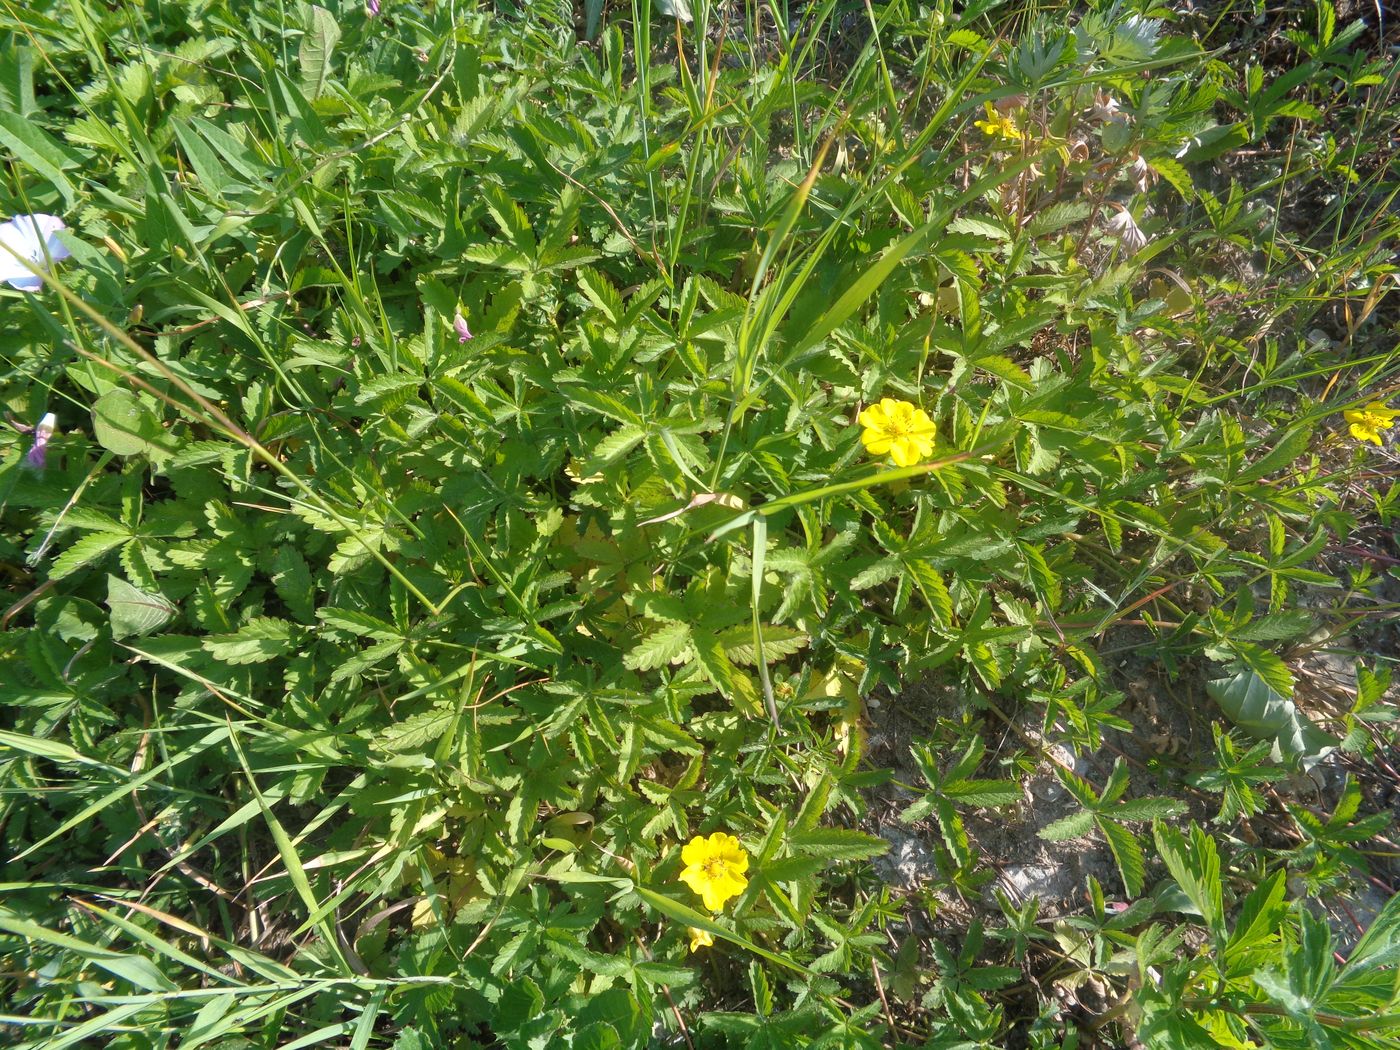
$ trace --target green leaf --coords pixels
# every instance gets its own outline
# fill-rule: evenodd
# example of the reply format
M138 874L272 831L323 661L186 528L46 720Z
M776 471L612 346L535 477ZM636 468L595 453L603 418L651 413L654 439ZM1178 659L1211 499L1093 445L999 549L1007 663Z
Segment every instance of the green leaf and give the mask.
M855 575L850 582L851 589L856 591L863 590L887 582L899 575L904 566L898 557L890 556L874 563Z
M1083 836L1089 832L1094 825L1094 815L1088 811L1080 811L1054 821L1039 831L1037 836L1048 841L1063 841Z
M1053 613L1060 606L1061 594L1060 581L1050 568L1041 549L1029 543L1020 543L1019 547L1026 564L1030 580L1038 594L1043 600L1048 611Z
M766 625L761 628L763 658L769 664L798 652L808 644L808 637L806 633L795 628L784 626ZM758 660L753 632L749 626L740 626L725 631L720 637L726 653L734 664L749 666L757 666Z
M1141 894L1145 877L1145 862L1142 848L1135 835L1127 828L1110 820L1102 820L1099 824L1113 854L1128 897L1133 899Z
M312 99L319 98L325 91L332 67L332 53L341 36L340 27L335 17L326 9L316 5L311 5L308 12L309 18L299 47L298 56L303 85L308 97Z
M1055 232L1065 227L1088 218L1093 209L1089 201L1063 201L1038 211L1027 225L1026 229L1030 236L1039 237Z
M1188 808L1185 803L1178 800L1160 797L1150 797L1124 801L1111 808L1110 813L1113 819L1124 820L1155 820L1184 813Z
M285 654L293 644L293 626L286 621L269 617L257 617L244 624L236 633L211 635L202 640L202 647L215 658L224 662L234 664L262 663Z
M995 807L1013 804L1023 798L1023 792L1020 784L1010 781L979 779L973 780L954 781L944 785L943 791L950 799L966 805L985 807Z
M177 612L176 606L161 595L142 591L121 578L108 574L107 604L110 611L109 621L114 639L119 639L151 633L168 623Z
M646 636L623 657L624 666L634 670L655 670L672 663L680 663L691 649L691 630L688 624L680 622L667 622Z
M617 291L604 275L590 267L580 267L575 275L580 288L591 302L606 316L609 322L616 326L621 324L624 311L623 303Z
M50 579L61 579L98 560L130 539L129 535L118 535L107 533L95 533L81 537L54 560L49 573Z
M0 108L0 145L21 162L49 181L62 195L68 208L72 208L76 202L77 190L74 184L64 173L63 169L82 167L82 160L54 140L34 122L17 112Z
M1146 158L1150 167L1156 172L1180 194L1185 201L1191 201L1195 194L1194 185L1186 168L1171 157L1163 156Z
M1153 826L1153 834L1159 853L1171 875L1194 905L1209 929L1220 939L1225 933L1223 896L1218 852L1213 838L1192 821L1187 838L1174 828L1159 822Z
M1276 692L1286 697L1291 697L1294 691L1295 681L1291 671L1278 655L1267 649L1248 643L1236 643L1233 647L1241 663L1252 670Z
M94 435L101 446L120 456L147 454L159 455L173 450L173 442L151 410L147 408L138 395L124 388L115 388L100 397L92 406Z
M1306 451L1312 436L1312 426L1299 426L1288 431L1272 443L1271 450L1249 467L1239 473L1236 480L1243 482L1262 479L1280 471L1290 465Z
M1230 677L1207 681L1207 691L1231 721L1258 739L1272 741L1278 754L1277 758L1306 769L1317 763L1338 744L1338 740L1318 729L1293 701L1270 686L1269 682L1253 670L1246 668Z
M806 831L795 831L789 834L787 843L796 852L829 860L861 860L881 855L889 850L889 843L884 839L853 830L837 828L818 828Z
M722 938L780 966L805 974L811 973L806 967L788 958L765 949L736 932L722 926L709 916L674 899L643 886L636 886L635 891L644 903L672 919L685 925L704 930L717 937Z

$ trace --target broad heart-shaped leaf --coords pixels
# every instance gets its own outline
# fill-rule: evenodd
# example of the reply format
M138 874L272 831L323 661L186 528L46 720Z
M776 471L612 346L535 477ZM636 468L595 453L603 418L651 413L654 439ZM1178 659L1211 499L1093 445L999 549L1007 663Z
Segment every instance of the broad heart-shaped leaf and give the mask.
M689 0L654 0L654 6L658 13L664 16L670 16L687 23L694 21Z
M1336 747L1338 740L1318 729L1296 706L1293 701L1273 689L1266 680L1253 670L1241 669L1231 677L1207 681L1207 690L1227 716L1237 725L1258 739L1273 742L1278 758L1290 764L1310 768Z
M146 407L135 393L122 388L107 391L92 406L94 436L106 450L122 456L168 452L172 449L172 440L153 413Z
M304 85L309 98L314 99L323 94L331 71L331 59L332 53L341 35L339 24L329 10L312 4L308 11L308 21L299 49L298 57Z
M110 624L114 638L119 639L148 634L165 625L176 613L177 607L161 595L142 591L120 578L109 574L107 601L110 612Z

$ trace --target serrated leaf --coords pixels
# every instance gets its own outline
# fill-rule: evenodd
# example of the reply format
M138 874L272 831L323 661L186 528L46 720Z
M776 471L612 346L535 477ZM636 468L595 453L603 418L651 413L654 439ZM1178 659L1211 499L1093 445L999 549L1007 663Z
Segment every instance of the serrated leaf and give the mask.
M379 402L385 411L390 411L401 406L409 400L422 384L422 378L414 375L392 374L373 378L361 384L353 402L358 406Z
M447 731L457 716L455 706L448 704L429 711L418 713L396 722L375 737L375 746L393 755L423 750L426 745L437 742Z
M928 562L918 558L909 558L905 564L919 591L940 625L947 626L952 625L954 618L954 609L952 597L941 574Z
M1217 937L1224 937L1224 913L1219 856L1214 840L1193 822L1190 826L1188 838L1172 827L1159 823L1154 826L1153 832L1158 851L1172 877L1196 907L1206 924Z
M992 220L970 217L958 217L951 221L946 228L947 232L954 234L961 233L998 240L1009 240L1010 236L1006 229L1000 224Z
M804 632L788 626L765 625L762 629L763 655L766 662L771 663L798 652L808 644L808 635ZM734 664L753 666L758 664L752 629L747 625L726 630L720 637L726 653Z
M141 590L121 578L108 574L107 604L110 611L109 620L113 637L119 639L151 633L168 623L177 612L177 607L162 595Z
M55 558L49 573L50 579L61 579L98 560L130 539L129 535L119 535L108 533L96 533L81 537L72 545Z
M996 353L980 354L972 360L974 366L1012 385L1025 390L1033 390L1035 385L1029 374L1012 360L1004 355Z
M1180 194L1185 201L1191 201L1194 196L1194 185L1186 168L1177 161L1169 157L1154 157L1147 160L1150 167L1156 172Z
M1291 671L1276 653L1250 643L1236 643L1233 648L1241 663L1253 671L1268 684L1271 689L1285 697L1292 697L1295 685L1295 681Z
M1230 633L1231 640L1243 640L1255 642L1266 641L1282 641L1299 638L1310 631L1314 623L1313 615L1304 610L1291 610L1264 616L1250 622Z
M854 590L863 590L884 583L900 574L903 566L899 558L893 556L884 558L856 574L850 582L850 587Z
M282 545L274 556L272 580L279 596L302 622L309 620L313 614L315 593L313 577L305 559L295 547Z
M1093 209L1089 202L1080 200L1060 202L1038 211L1031 219L1026 228L1030 236L1035 237L1043 236L1057 231L1065 227L1088 218Z
M257 617L244 624L236 633L212 635L202 641L203 649L217 659L230 664L245 664L265 662L285 654L292 647L293 627L286 621L270 617Z
M1249 467L1239 473L1237 480L1242 482L1262 479L1280 471L1290 465L1305 452L1311 440L1313 430L1311 426L1298 426L1288 431L1274 442L1271 449L1263 456Z
M1141 894L1145 878L1145 862L1142 848L1135 835L1128 829L1109 820L1100 822L1100 830L1104 833L1114 857L1128 897L1133 899Z
M889 843L884 839L853 830L840 828L817 828L806 831L793 831L787 838L788 845L795 852L828 860L859 860L881 855L889 850Z
M1059 579L1050 568L1041 550L1032 544L1020 543L1021 554L1025 560L1030 580L1051 613L1057 610L1061 599L1061 591Z
M655 670L668 664L680 662L691 649L691 627L683 622L672 621L666 623L646 636L624 656L624 665L633 670Z
M622 300L617 291L604 275L590 267L582 267L577 270L575 276L580 288L591 302L602 312L613 325L621 325L624 309Z
M994 807L1012 804L1022 799L1023 791L1020 785L1012 781L982 779L955 781L945 784L942 790L952 800L968 805L982 807Z
M646 436L645 428L635 425L627 424L605 437L594 447L583 470L584 476L590 476L597 473L610 464L624 457L636 447Z
M1040 829L1037 836L1048 841L1063 841L1083 836L1089 832L1095 824L1092 812L1080 811L1059 819Z
M370 637L381 640L397 637L398 633L391 624L377 617L355 610L333 607L324 607L316 611L316 617L331 627L343 630L361 637Z
M1184 813L1188 808L1184 802L1162 797L1151 797L1123 801L1112 807L1109 812L1113 819L1138 821L1155 820Z

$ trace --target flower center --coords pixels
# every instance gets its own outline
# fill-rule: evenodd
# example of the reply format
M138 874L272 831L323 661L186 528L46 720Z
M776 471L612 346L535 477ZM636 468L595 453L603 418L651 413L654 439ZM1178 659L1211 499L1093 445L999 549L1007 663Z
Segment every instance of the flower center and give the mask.
M892 417L888 419L885 429L888 435L893 438L897 439L907 437L910 431L909 422L901 418Z
M706 875L711 878L716 878L724 874L726 865L721 858L715 857L706 861L703 867Z

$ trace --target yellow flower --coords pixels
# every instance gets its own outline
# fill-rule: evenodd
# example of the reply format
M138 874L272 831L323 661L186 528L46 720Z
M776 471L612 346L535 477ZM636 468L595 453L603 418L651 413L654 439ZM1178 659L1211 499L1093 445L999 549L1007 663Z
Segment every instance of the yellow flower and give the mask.
M707 838L696 836L682 849L682 859L686 866L680 874L680 879L701 896L705 907L718 913L729 898L736 896L746 888L748 881L744 875L749 863L748 856L736 837L717 831Z
M930 455L934 447L935 427L929 416L921 409L906 401L885 398L860 413L858 420L863 428L861 439L867 451L874 455L889 455L898 467L912 467Z
M694 952L703 947L709 947L714 945L714 937L710 932L693 927L688 927L690 938L690 952Z
M1023 139L1023 133L1017 125L1013 116L1009 113L1002 113L990 102L986 102L985 107L987 119L974 122L976 127L980 128L987 136L1014 141Z
M1362 408L1347 410L1343 413L1345 420L1350 424L1349 429L1352 436L1359 441L1368 441L1382 446L1381 432L1393 426L1395 418L1400 415L1400 409L1389 408L1382 402L1374 402Z

